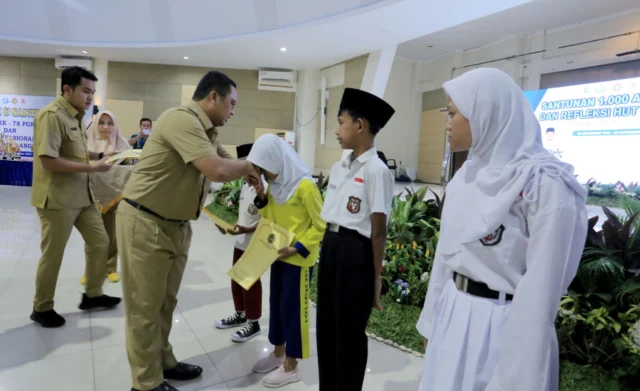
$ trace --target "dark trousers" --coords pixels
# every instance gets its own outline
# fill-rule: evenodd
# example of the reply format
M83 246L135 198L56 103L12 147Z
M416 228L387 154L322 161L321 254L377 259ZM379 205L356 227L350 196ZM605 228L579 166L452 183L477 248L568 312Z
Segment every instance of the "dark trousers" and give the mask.
M248 290L246 290L236 282L233 280L231 281L232 287L232 293L235 309L238 313L244 311L247 319L256 321L260 319L262 315L262 285L260 279ZM243 254L244 251L234 247L233 262L234 266Z
M282 261L276 261L271 265L270 291L269 342L276 346L286 345L286 355L291 358L302 359L308 359L310 355L309 316L309 289L313 268L296 266Z
M371 240L356 233L338 233L326 232L322 246L318 273L317 324L317 338L319 369L319 391L362 391L368 355L368 341L365 331L372 309L374 297L374 270Z

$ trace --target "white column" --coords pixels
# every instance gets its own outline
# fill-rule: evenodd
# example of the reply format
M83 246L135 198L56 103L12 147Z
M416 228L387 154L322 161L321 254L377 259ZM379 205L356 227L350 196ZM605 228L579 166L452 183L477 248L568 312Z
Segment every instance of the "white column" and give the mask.
M311 171L314 171L317 126L320 114L319 105L320 71L317 69L306 69L299 72L296 96L296 101L295 126L297 150L300 155Z
M108 60L101 58L95 58L93 61L93 72L96 76L98 78L98 82L96 84L96 91L94 97L94 105L98 106L100 110L106 109L107 97L108 69Z
M364 76L361 85L361 89L382 98L383 97L392 67L396 52L397 44L392 44L378 51L370 53L368 58Z
M540 88L541 76L541 70L540 66L544 60L544 53L537 53L529 56L529 63L525 65L524 73L525 77L525 82L523 86L524 90L537 90ZM533 34L531 52L540 52L545 49L545 32L544 31Z

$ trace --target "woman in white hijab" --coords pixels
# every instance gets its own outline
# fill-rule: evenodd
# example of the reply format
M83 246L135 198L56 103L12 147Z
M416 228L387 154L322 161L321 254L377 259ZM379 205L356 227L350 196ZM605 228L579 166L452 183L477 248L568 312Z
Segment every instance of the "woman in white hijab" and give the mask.
M447 131L451 149L456 152L471 149L473 158L462 166L447 187L445 204L441 222L441 232L425 304L417 328L425 338L426 352L421 391L558 391L558 370L559 356L554 324L560 300L575 275L584 246L587 232L586 191L576 180L571 166L558 160L542 147L540 127L522 91L509 76L498 69L475 69L443 85L449 98Z
M281 250L279 260L272 265L270 279L270 309L269 340L275 347L274 351L267 357L260 360L254 365L254 371L261 373L270 373L263 380L264 385L271 388L277 388L299 381L298 359L305 359L310 357L309 318L309 284L313 267L319 255L319 247L327 225L320 215L323 203L319 189L313 180L310 171L292 146L276 135L268 134L262 136L255 142L247 159L263 174L269 183L266 196L261 184L256 187L258 195L254 203L260 211L261 216L272 221L293 233L295 237L290 247Z
M109 257L107 261L107 277L109 281L114 283L120 280L117 270L117 249L115 227L115 217L118 204L124 187L130 176L133 166L124 164L127 161L120 161L115 163L110 171L102 173L93 173L90 177L92 190L97 203L102 213L103 222L109 237ZM116 118L112 112L104 110L97 114L88 131L88 151L106 154L120 152L131 148L128 142L122 135L117 125ZM85 277L83 276L80 283L85 284Z

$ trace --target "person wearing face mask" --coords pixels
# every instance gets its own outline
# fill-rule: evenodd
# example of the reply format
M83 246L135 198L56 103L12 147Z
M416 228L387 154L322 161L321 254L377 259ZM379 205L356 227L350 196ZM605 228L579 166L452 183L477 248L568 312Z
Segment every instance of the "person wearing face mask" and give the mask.
M557 391L559 384L559 353L554 324L561 298L576 274L587 234L586 189L575 180L573 166L558 160L543 147L540 126L520 87L505 73L496 69L480 68L469 72L443 85L449 99L448 141L453 152L472 150L474 156L462 166L447 187L440 234L425 303L417 328L425 338L426 352L420 391Z
M106 265L106 277L112 284L121 280L117 272L117 260L118 256L116 238L115 219L116 213L123 189L131 174L133 166L125 165L126 161L119 161L106 173L96 173L91 176L92 189L98 205L102 214L102 218L109 240L109 253ZM88 131L88 150L96 154L109 154L118 153L131 148L128 142L122 135L117 125L116 118L112 112L104 110L97 114ZM86 282L86 278L84 275L80 281L83 286Z
M276 135L266 134L256 140L247 159L256 166L269 182L267 192L261 184L256 185L257 196L254 203L259 210L261 216L272 221L293 233L295 237L291 246L280 250L279 259L271 265L270 286L269 340L275 347L274 351L254 365L254 371L258 373L269 373L263 380L263 385L270 388L278 388L301 380L298 365L298 359L308 359L310 354L309 317L309 288L313 266L318 258L320 243L326 229L326 223L321 216L323 201L319 190L312 178L310 171L291 145Z
M211 182L227 182L244 177L255 187L260 177L251 163L233 159L217 140L218 130L234 113L237 98L236 83L223 73L210 71L199 81L190 104L169 109L160 115L125 188L116 219L117 246L121 261L123 298L125 306L126 344L134 391L176 391L165 379L186 381L200 376L203 368L176 361L169 339L173 314L177 301L177 295L186 265L192 233L189 221L198 219Z
M131 137L128 141L129 145L130 145L136 149L142 149L147 141L148 137L151 133L152 123L151 119L147 118L140 118L140 129L138 133L131 136Z

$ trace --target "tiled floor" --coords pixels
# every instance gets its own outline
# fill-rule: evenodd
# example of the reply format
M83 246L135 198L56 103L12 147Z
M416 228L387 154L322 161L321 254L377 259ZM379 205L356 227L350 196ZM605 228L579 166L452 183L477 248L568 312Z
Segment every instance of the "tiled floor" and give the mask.
M82 313L77 308L82 290L79 281L84 269L83 241L76 231L71 236L60 273L56 295L56 310L66 317L67 323L63 328L51 330L36 326L29 319L34 291L34 278L39 256L40 227L35 210L29 204L30 188L0 187L0 391L30 391L45 390L68 391L126 391L131 387L129 370L125 351L123 307L105 312ZM221 236L205 217L192 223L194 234L189 261L180 292L171 339L177 358L204 367L204 377L193 382L173 384L182 391L199 390L262 390L261 376L251 373L251 367L257 359L268 353L271 348L266 337L268 330L268 294L264 295L263 335L244 345L235 345L228 339L229 331L217 331L212 325L215 319L229 315L232 307L227 271L231 260L233 239ZM417 390L423 360L370 340L369 366L364 388L368 391L391 390ZM301 363L303 381L282 390L318 390L317 363L315 341L312 345L312 358ZM105 282L106 294L121 296L121 285ZM315 324L315 312L312 312L312 325ZM404 187L398 186L397 194ZM265 275L263 282L270 277Z

